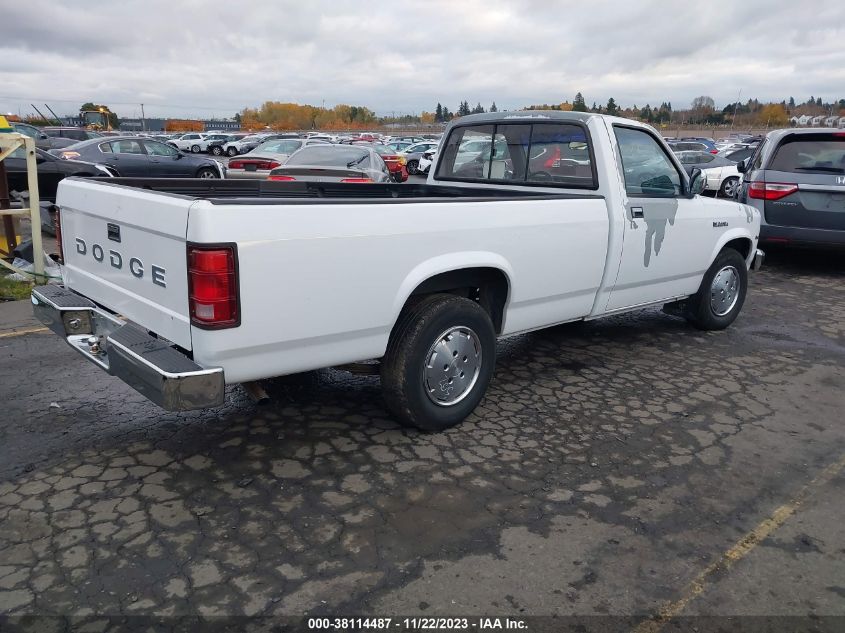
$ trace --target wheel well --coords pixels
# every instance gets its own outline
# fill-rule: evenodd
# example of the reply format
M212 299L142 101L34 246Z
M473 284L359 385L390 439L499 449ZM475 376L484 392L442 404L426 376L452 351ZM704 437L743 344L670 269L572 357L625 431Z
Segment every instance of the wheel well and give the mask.
M746 238L738 238L727 242L723 248L730 248L739 252L746 261L751 253L751 247L752 243L750 239Z
M411 294L406 305L416 297L436 293L446 293L453 294L471 299L480 304L489 314L496 332L501 333L503 325L505 305L507 301L509 290L509 284L506 276L501 270L494 268L480 267L455 270L439 274L427 279L418 285Z

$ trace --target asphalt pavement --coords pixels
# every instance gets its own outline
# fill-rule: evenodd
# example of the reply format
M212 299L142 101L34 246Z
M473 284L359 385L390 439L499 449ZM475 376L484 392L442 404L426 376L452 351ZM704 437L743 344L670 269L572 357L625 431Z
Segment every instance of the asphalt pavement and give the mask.
M841 253L772 252L764 270L754 275L747 303L737 322L724 332L703 333L655 309L589 323L571 324L500 341L494 382L480 407L464 424L441 434L425 434L397 427L383 407L376 378L326 370L271 382L272 403L259 408L235 385L220 409L179 414L163 412L121 382L100 372L51 333L32 331L26 304L0 304L0 396L4 404L0 433L0 614L74 615L84 621L99 615L444 615L557 616L662 616L639 626L668 627L690 615L804 617L822 630L842 630L845 619L845 423L845 259Z

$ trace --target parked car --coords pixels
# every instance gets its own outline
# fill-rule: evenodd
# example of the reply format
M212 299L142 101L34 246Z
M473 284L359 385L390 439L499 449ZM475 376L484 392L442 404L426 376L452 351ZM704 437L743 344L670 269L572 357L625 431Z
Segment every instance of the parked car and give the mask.
M412 143L403 141L390 141L385 145L395 151L400 153L416 143Z
M233 156L250 151L262 143L266 138L267 134L249 134L235 140L225 142L222 147L222 151L228 156Z
M390 172L391 179L395 182L406 182L408 179L407 163L406 158L386 145L380 144L372 144L371 147L382 158Z
M405 157L407 164L407 172L412 175L417 174L418 170L419 161L425 151L438 146L438 143L434 141L424 141L410 146L400 153Z
M63 148L81 141L96 138L102 138L101 134L95 131L76 127L44 127L42 131L50 137L52 147L49 149L56 149Z
M762 242L790 245L825 246L845 246L845 132L823 129L786 129L769 132L753 157L745 159L738 164L738 170L744 174L738 199L758 209L762 217L760 238Z
M714 153L718 152L715 141L713 139L706 137L681 137L677 142L695 142L703 144L709 152Z
M732 162L737 163L752 156L755 152L758 145L754 145L741 149L726 151L723 156Z
M315 179L319 182L225 181L213 184L117 180L119 187L79 180L61 182L59 192L63 233L65 286L41 286L31 292L36 316L89 360L127 383L164 408L179 410L223 405L227 385L377 358L385 402L396 420L431 432L458 424L480 403L493 375L498 337L660 305L703 330L725 329L738 317L746 297L749 267L759 267L762 254L756 250L760 213L745 204L697 197L704 183L699 171L689 175L650 126L592 113L537 111L469 115L451 123L426 184L341 184L341 180L388 180L382 159L367 146L329 145L302 148L275 172L287 179ZM461 178L453 164L465 135L491 134L504 136L506 152L492 162L511 160L512 170L490 169L483 178ZM556 145L585 144L589 170L547 178L527 169L529 158ZM104 244L122 258L123 266L102 264ZM644 386L660 377L640 375ZM105 241L122 233L123 242Z
M43 201L55 202L59 180L69 176L116 176L116 172L103 164L98 164L76 160L63 160L40 149L36 149L36 158L39 198ZM6 167L8 183L10 192L16 191L20 193L27 192L29 188L28 184L25 152L24 148L19 148L4 160Z
M248 178L267 179L271 170L282 165L292 154L303 147L317 145L328 145L328 141L316 137L307 139L289 138L270 139L262 143L254 149L246 153L230 159L227 168L227 178Z
M668 143L673 152L692 151L699 151L708 152L714 154L718 154L718 149L715 148L715 145L711 147L705 143L697 141L675 141Z
M424 152L418 163L418 174L428 174L431 166L434 162L436 160L437 148L433 148Z
M192 153L201 153L207 145L205 139L207 135L203 133L186 133L180 137L167 142L174 148L184 151L189 151Z
M37 148L47 151L57 146L55 140L48 135L40 128L21 122L13 121L9 124L15 132L28 136L34 139Z
M53 150L54 154L63 159L78 160L104 165L113 170L117 176L134 177L209 178L224 178L225 174L223 167L213 159L186 154L168 144L150 139L131 137L115 137L89 140L78 143L61 150Z
M703 151L683 151L676 154L689 173L694 168L699 168L705 176L705 190L721 197L733 198L737 193L739 184L741 180L741 175L737 169L737 163L726 158Z
M282 166L275 168L270 172L269 180L280 181L333 182L348 183L380 183L390 181L390 173L385 162L371 146L321 144L305 147L293 153Z
M227 143L232 143L242 139L250 135L246 133L237 133L235 134L227 134L224 138L211 140L207 143L207 152L216 156L220 156L226 153L224 148Z

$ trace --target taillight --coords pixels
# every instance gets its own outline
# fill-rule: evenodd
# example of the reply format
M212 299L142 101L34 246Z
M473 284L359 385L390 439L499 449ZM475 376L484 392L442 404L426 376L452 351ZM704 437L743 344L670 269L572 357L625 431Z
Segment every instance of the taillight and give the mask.
M373 181L369 178L346 178L339 181L345 183L372 183Z
M560 166L561 152L559 146L556 146L554 152L551 157L547 159L544 163L544 168L555 168Z
M711 149L710 152L712 154L718 154L718 150L716 149Z
M234 169L245 169L246 165L255 165L256 169L265 170L273 169L281 166L281 162L273 161L247 160L235 160L229 162L229 168Z
M188 244L187 252L188 262L188 285L190 318L193 325L205 329L219 329L237 327L240 323L236 249L236 245L198 245Z
M275 181L295 181L295 178L290 176L282 175L273 175L271 174L268 178L268 180Z
M798 191L798 184L776 183L769 183L760 181L750 182L748 189L748 197L757 199L770 200L768 201L778 200Z
M237 160L230 160L228 164L228 168L233 169L243 169L243 165L244 165L243 161Z

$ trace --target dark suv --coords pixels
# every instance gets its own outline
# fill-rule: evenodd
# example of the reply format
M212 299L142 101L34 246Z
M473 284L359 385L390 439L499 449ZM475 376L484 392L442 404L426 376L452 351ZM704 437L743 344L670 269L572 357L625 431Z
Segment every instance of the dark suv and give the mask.
M739 201L756 207L761 213L761 242L815 246L828 245L845 246L845 130L827 129L787 129L770 132L752 156L739 163L736 168L745 174L738 196Z

